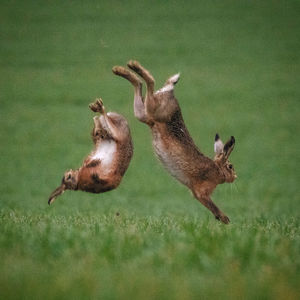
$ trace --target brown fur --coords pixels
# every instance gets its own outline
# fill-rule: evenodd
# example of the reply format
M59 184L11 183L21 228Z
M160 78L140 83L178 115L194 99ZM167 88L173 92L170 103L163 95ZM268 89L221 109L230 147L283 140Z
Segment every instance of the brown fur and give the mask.
M50 196L48 202L50 204L54 201L56 197L60 195L66 190L79 190L94 193L102 193L116 188L120 183L128 167L133 154L133 146L129 127L125 118L117 113L106 113L101 99L97 99L94 103L90 105L90 109L95 112L99 112L102 116L98 117L94 117L94 127L92 133L92 139L94 143L94 150L88 155L83 164L79 169L66 171L61 184ZM103 145L103 143L112 143L116 146L115 147L111 158L108 153L109 163L105 163L98 158L93 157L97 153L97 149ZM105 154L105 151L101 151Z
M131 82L134 87L134 111L135 115L141 122L145 123L151 128L153 145L156 154L159 159L167 170L178 180L189 188L197 199L214 214L216 218L226 224L229 224L229 219L213 202L210 197L217 185L226 182L232 182L236 177L233 167L229 162L228 158L234 146L235 141L233 137L228 141L224 147L219 138L217 140L222 147L221 151L217 153L214 160L207 157L198 149L190 135L184 123L178 102L174 95L173 89L179 78L179 75L175 75L167 80L163 88L154 93L154 79L150 72L143 67L136 61L131 61L127 64L131 71L121 66L117 66L112 69L114 73L125 78ZM143 78L146 83L147 89L145 98L142 97L142 81L132 72L133 71Z

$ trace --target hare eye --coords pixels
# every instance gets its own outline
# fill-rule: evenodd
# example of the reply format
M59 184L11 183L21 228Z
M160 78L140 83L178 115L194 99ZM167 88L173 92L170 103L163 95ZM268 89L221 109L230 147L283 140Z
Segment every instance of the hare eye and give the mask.
M229 169L232 169L233 165L231 164L229 164L228 168L229 166Z
M67 180L70 180L71 178L71 174L69 174L67 178Z
M100 130L96 130L95 133L96 136L100 136L101 132Z

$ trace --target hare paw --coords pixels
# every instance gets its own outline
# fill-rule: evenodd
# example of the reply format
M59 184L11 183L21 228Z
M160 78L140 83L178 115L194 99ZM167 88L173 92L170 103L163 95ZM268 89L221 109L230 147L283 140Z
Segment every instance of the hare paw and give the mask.
M230 219L225 215L219 215L221 216L216 216L216 219L224 223L225 224L229 224L230 223Z
M128 67L134 71L137 72L142 68L139 62L134 60L130 60L127 64Z
M99 99L96 99L94 103L89 104L89 108L94 112L104 113L104 108L105 110L102 99L101 98L97 98Z

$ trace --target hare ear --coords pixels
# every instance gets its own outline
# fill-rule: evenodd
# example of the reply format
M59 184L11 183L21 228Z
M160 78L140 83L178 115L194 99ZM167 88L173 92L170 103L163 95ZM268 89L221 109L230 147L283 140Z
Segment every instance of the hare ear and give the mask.
M231 153L234 148L235 143L235 139L232 135L231 137L226 143L223 150L226 158L227 159Z
M224 145L220 138L218 132L215 137L214 150L215 153L217 154L221 154L223 151Z
M52 192L48 200L48 204L50 205L56 198L62 194L63 194L66 189L66 188L65 184L62 183L61 185Z

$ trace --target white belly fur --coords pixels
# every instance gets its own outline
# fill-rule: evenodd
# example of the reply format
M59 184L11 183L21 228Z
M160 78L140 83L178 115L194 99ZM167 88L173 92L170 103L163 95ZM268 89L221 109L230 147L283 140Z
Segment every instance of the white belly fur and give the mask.
M98 146L95 152L93 153L92 158L94 160L100 160L101 162L101 166L108 166L113 162L115 151L116 153L116 142L112 140L108 140L110 141L102 141Z
M170 174L182 183L186 185L190 184L189 183L189 179L188 178L180 167L179 162L180 158L175 156L177 155L175 154L171 154L164 144L160 138L157 138L153 144L156 154L164 166L169 172Z

